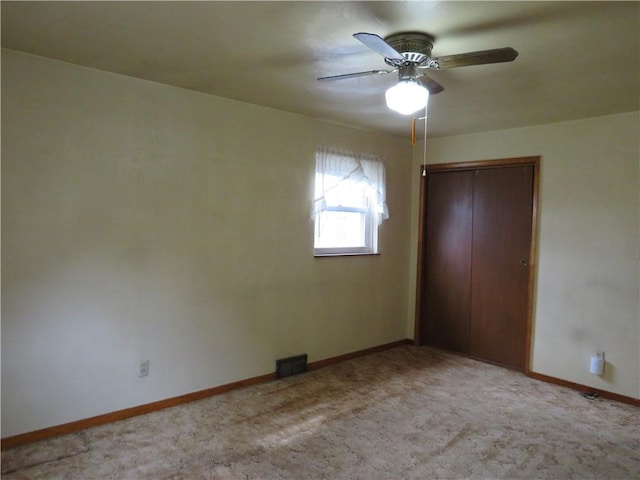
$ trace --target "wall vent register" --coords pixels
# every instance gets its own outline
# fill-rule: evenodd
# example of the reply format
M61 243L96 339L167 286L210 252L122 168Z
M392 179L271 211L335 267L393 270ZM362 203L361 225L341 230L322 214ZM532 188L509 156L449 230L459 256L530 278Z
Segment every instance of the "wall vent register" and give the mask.
M307 354L299 355L276 360L276 378L279 379L303 373L307 371Z

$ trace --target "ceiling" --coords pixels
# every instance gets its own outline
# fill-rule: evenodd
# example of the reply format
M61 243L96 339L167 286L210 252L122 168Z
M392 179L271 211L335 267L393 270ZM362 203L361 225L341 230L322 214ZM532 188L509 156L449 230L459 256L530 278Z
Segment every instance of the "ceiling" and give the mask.
M317 82L316 77L387 68L383 58L353 38L355 32L372 32L383 37L401 31L424 31L435 37L433 56L437 56L510 46L520 53L514 62L435 71L430 75L447 90L431 97L429 104L429 136L444 136L535 125L640 110L640 2L520 2L399 1L391 2L264 1L254 2L92 2L21 2L1 1L2 47L131 76L400 136L409 136L411 119L386 109L383 92L398 80L395 74L362 77L332 82Z

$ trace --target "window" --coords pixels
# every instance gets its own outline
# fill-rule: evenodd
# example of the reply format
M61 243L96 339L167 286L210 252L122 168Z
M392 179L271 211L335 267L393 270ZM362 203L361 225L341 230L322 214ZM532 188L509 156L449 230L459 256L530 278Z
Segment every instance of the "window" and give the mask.
M315 194L313 208L313 216L315 224L314 247L314 256L331 255L371 254L378 253L378 225L389 216L385 200L385 172L381 157L337 151L328 147L317 147L316 152Z

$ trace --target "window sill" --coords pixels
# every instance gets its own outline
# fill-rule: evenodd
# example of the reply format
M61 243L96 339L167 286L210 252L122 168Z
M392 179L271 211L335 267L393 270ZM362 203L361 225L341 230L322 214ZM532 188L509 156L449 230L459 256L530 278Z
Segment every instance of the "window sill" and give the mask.
M329 257L334 257L355 256L378 256L381 254L379 253L314 253L314 257L316 258Z

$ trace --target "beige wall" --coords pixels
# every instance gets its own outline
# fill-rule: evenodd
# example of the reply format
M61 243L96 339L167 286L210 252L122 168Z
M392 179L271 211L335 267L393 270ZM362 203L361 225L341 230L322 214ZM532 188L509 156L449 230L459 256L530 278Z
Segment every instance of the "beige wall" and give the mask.
M428 140L427 163L443 163L541 155L541 168L537 286L533 332L532 371L640 399L640 269L640 112L527 128ZM598 350L604 350L606 361L605 374L602 378L589 374L590 356ZM414 151L413 218L417 219L418 169L422 159L422 144ZM407 335L413 335L413 318L408 323ZM412 230L415 245L417 227L414 219ZM415 246L410 263L415 265ZM411 284L415 286L415 274L412 270Z
M348 128L297 115L4 50L2 57L2 437L10 436L272 372L277 358L306 352L313 361L405 338L409 276L411 192L411 147L406 140ZM317 259L312 256L313 224L310 217L315 145L322 144L385 156L391 218L380 227L380 256ZM150 359L150 376L138 379L137 367L142 359Z

